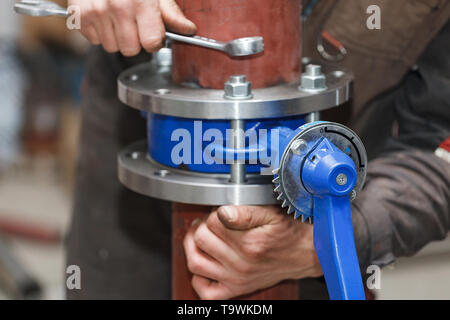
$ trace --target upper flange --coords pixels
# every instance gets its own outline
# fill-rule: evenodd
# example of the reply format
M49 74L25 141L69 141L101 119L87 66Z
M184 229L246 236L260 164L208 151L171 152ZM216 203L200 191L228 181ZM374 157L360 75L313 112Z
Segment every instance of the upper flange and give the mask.
M226 99L223 90L204 89L191 86L184 86L173 83L171 79L170 68L159 68L155 63L145 63L131 68L123 72L118 79L118 96L122 102L137 109L153 113L184 118L199 119L253 119L278 118L303 114L332 108L347 102L351 96L351 87L353 76L352 72L323 65L323 71L326 76L327 89L319 93L306 92L298 89L299 83L281 85L253 90L253 99L239 101Z

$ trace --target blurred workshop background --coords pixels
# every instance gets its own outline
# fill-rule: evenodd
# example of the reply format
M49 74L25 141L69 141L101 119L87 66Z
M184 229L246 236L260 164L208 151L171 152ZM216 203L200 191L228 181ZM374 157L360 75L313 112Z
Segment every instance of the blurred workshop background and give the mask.
M76 32L66 30L64 18L33 18L16 15L13 11L14 0L0 0L0 232L0 299L64 299L66 282L64 240L70 221L72 194L77 155L77 146L80 127L80 95L83 89L84 57L90 45ZM431 244L413 258L400 259L395 266L383 270L380 290L374 291L378 299L450 299L450 240ZM64 1L57 1L64 5Z
M63 240L70 221L71 200L80 123L80 97L84 67L84 58L89 44L76 32L70 32L66 29L65 20L60 18L36 18L19 16L13 12L14 0L1 0L0 5L0 206L0 298L64 299L65 273ZM58 1L64 5L66 1Z

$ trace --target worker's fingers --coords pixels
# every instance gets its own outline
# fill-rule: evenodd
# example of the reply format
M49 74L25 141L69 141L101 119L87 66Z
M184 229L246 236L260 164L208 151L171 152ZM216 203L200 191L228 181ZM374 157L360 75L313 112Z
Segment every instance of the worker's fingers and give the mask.
M189 270L195 275L199 275L210 279L217 280L221 280L221 277L224 273L224 269L222 265L213 259L202 252L196 245L194 239L194 234L197 229L198 228L194 226L189 230L184 239L183 244L187 261L187 265Z
M246 236L245 232L237 230L230 229L225 226L221 221L218 216L218 212L214 210L208 217L206 223L209 230L219 238L221 239L236 252L238 256L242 256L240 252L242 248L246 243L244 237Z
M194 237L193 239L196 246L204 252L216 260L225 267L232 268L238 264L239 264L241 259L235 251L221 239L210 230L205 223L201 223L198 227L194 233Z
M164 23L169 30L175 32L185 34L195 34L196 30L196 25L185 17L182 11L174 0L159 0L160 8Z
M136 10L136 18L138 29L138 33L141 45L147 52L155 52L163 46L163 41L165 37L165 29L161 14L159 7L159 0L148 0L146 1L141 1Z
M105 50L112 53L118 51L118 46L115 37L113 24L109 14L107 3L104 1L84 1L80 0L76 1L72 1L68 4L80 6L81 18L81 32L86 38L94 44L102 44Z
M99 20L95 22L95 27L96 31L99 36L99 39L103 47L107 52L112 53L117 52L119 49L115 36L115 32L113 23L110 18L106 16L102 16Z
M118 46L121 53L125 56L135 56L140 52L141 48L136 21L135 20L135 13L134 9L127 5L127 1L121 0L109 1L109 9L113 23L114 27L116 42Z
M224 225L223 221L219 217L219 211L211 213L208 217L206 223L209 230L220 238L238 254L241 259L240 263L235 265L235 269L239 270L240 273L251 274L251 268L254 263L264 257L264 255L268 240L270 243L270 233L268 228L262 228L259 222L254 225L258 225L258 227L252 228L245 227L240 230L231 229ZM264 207L253 207L257 210L263 210L261 216L278 213L276 208L267 207L267 210L274 212L264 213ZM263 218L266 220L251 220L254 219L259 219L248 216L249 222L245 225L249 226L252 225L253 221L265 221L267 222L266 226L269 226L271 220L267 218Z
M194 289L201 299L208 300L224 300L233 297L233 294L229 288L220 282L212 281L204 277L194 275L192 279L192 285Z
M70 0L68 3L69 6L76 6L80 8L80 15L81 13L80 21L81 25L80 26L80 32L88 41L94 45L100 44L100 40L96 30L93 23L97 17L94 16L92 7L90 3L85 1L79 0Z
M100 43L100 39L94 26L92 25L87 25L89 26L81 27L81 32L86 39L92 44L95 45L99 45Z
M270 206L221 206L217 211L218 217L223 224L225 226L229 229L236 230L247 230L270 224L276 217L278 210L274 210L274 207Z

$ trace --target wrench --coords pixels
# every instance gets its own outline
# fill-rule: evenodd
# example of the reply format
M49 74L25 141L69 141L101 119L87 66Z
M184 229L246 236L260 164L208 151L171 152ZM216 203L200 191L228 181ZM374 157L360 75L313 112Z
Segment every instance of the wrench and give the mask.
M172 40L225 52L230 56L245 56L257 54L264 51L264 42L263 38L259 36L239 38L226 42L219 41L198 36L186 36L168 32L165 33L167 38ZM67 8L64 8L53 2L44 0L22 0L14 5L14 9L16 13L32 16L59 16L68 17L69 13Z

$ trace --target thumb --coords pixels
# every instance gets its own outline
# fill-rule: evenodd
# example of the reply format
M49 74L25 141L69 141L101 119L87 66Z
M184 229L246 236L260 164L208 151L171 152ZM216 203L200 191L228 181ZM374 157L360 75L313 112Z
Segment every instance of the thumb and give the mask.
M269 224L273 221L278 213L278 209L274 207L266 206L222 206L217 210L218 217L222 224L229 229L236 230L247 230Z
M167 29L171 30L171 31L189 35L191 34L195 34L196 30L196 25L185 17L182 11L174 0L160 0L160 8L162 17Z

